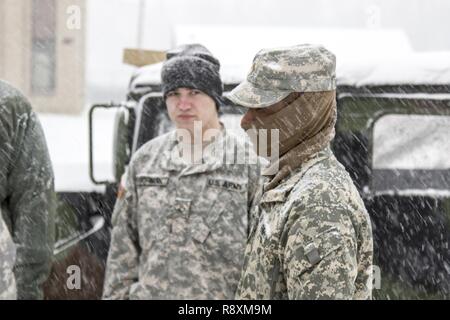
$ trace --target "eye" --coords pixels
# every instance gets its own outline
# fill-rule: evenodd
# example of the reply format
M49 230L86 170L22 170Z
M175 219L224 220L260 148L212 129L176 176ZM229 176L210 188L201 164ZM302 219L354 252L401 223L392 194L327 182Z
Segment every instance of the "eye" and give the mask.
M179 95L178 92L174 91L171 91L166 94L166 98L173 97L177 97Z
M196 89L192 89L190 92L191 95L197 95L202 94L202 91Z

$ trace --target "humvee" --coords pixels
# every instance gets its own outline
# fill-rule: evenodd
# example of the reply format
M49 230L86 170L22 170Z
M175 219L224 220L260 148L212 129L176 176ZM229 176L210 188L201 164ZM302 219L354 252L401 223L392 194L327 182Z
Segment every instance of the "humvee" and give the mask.
M377 64L372 64L365 70L356 70L357 77L338 76L337 98L338 118L332 148L353 179L364 201L372 222L374 238L374 299L450 299L450 76L440 70L450 70L450 56L430 54L383 62L382 69L390 72L377 74ZM104 193L78 194L60 194L61 203L67 210L65 219L74 220L74 230L59 229L61 238L66 234L73 234L59 242L58 256L51 276L46 285L46 298L100 298L111 227L111 215L119 183L133 153L146 142L172 128L163 101L159 80L161 62L140 68L131 78L126 101L121 103L95 104L89 114L91 143L90 148L90 177L94 183L107 186ZM116 118L114 132L114 181L101 181L95 177L92 136L95 131L95 112L99 109L116 109ZM226 104L221 110L221 117L226 127L239 131L239 120L244 110L226 99ZM81 289L72 290L67 287L69 275L66 268L72 264L79 265L82 274ZM234 76L230 81L224 79L224 96L240 82ZM431 70L427 62L442 60L441 68Z

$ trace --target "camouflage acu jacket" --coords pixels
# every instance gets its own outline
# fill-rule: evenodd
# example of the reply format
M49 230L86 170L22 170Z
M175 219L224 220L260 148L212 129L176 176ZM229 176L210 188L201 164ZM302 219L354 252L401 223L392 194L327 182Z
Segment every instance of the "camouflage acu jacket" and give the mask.
M54 178L52 166L43 130L39 120L27 100L20 92L1 80L0 83L0 202L3 218L17 247L17 257L14 271L17 284L18 299L43 299L42 285L46 281L51 269L53 255L54 235L54 219L56 208L56 195L54 191Z
M16 299L16 289L15 280L13 272L14 263L15 259L15 246L11 238L8 228L4 222L0 211L0 300L7 299Z
M228 299L234 297L242 267L244 250L249 230L249 212L259 180L260 168L258 162L251 165L224 162L216 152L205 152L202 164L188 164L179 157L175 131L148 142L139 149L132 159L128 168L125 199L116 204L111 246L108 258L104 290L104 299ZM234 153L234 144L241 153L253 152L250 145L242 143L225 131L210 147L226 145L226 152Z
M246 252L243 271L237 293L237 298L250 299L371 299L373 246L370 221L362 200L348 174L329 149L327 148L314 156L281 182L277 187L262 194L257 214L258 222L252 230Z

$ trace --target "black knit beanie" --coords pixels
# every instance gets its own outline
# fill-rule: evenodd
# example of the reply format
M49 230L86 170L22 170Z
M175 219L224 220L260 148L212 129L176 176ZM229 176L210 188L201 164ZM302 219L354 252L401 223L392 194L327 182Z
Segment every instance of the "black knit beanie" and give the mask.
M207 48L199 44L187 44L174 49L167 52L167 59L163 65L161 75L162 90L165 99L168 92L182 87L195 89L199 90L210 96L215 102L218 109L222 103L222 99L223 87L219 71L220 69L220 63L211 53Z

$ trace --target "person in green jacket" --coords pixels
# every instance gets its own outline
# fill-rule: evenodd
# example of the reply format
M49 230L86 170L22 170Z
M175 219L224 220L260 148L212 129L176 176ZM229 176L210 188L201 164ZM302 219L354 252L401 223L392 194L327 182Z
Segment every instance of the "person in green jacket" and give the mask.
M56 201L54 190L54 179L52 167L42 127L29 102L20 92L7 83L0 80L0 203L3 218L8 228L16 247L16 262L14 268L14 274L16 279L18 299L43 299L42 285L48 277L51 266L54 241L54 216Z

